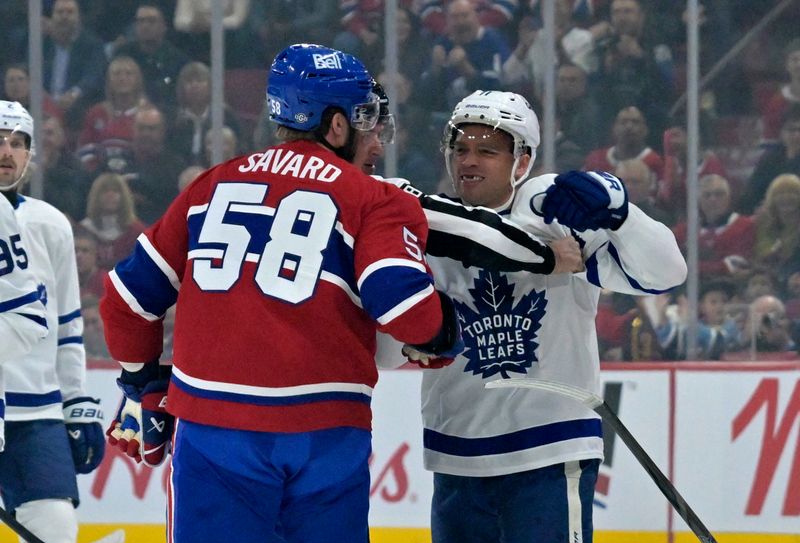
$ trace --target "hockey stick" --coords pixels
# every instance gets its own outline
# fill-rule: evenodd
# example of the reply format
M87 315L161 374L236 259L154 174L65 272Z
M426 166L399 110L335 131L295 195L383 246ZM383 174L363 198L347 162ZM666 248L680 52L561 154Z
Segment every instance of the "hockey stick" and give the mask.
M14 516L4 509L5 508L0 507L0 519L4 523L19 536L29 543L44 543L43 541L33 534L24 526L16 520Z
M588 391L569 385L552 381L524 378L498 379L485 384L485 388L532 388L556 393L573 399L589 407L601 416L603 420L610 425L636 458L680 516L702 543L717 543L714 537L683 498L674 486L658 467L606 402L599 396Z

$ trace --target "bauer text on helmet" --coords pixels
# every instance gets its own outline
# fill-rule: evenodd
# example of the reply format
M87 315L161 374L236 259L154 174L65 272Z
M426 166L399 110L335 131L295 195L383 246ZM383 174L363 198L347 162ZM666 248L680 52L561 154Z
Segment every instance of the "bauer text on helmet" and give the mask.
M377 123L380 111L378 98L372 91L372 78L366 68L357 58L337 50L314 44L296 44L288 47L278 54L272 64L268 78L267 95L270 119L280 125L299 131L312 131L319 126L325 109L334 106L343 110L354 128L361 130L371 130Z

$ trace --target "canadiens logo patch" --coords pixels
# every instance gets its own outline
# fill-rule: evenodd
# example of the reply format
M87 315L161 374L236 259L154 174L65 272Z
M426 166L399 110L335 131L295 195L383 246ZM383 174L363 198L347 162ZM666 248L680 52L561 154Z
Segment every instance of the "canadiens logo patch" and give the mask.
M464 370L485 379L499 373L504 378L509 378L511 373L525 374L537 359L535 351L538 346L537 335L547 304L544 292L532 291L516 301L513 295L513 285L509 285L505 276L481 270L470 292L475 305L475 309L459 301L455 301L462 327L462 335L467 348L462 354L469 360Z

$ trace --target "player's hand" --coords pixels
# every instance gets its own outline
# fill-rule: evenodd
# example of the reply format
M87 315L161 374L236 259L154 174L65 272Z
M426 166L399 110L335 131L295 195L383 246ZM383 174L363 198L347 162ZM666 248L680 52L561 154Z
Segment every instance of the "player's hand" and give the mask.
M584 271L584 266L583 257L579 243L571 236L567 236L548 244L554 252L556 264L552 274L561 273L574 273Z
M105 443L102 424L103 416L99 400L88 397L79 397L63 402L63 414L74 464L77 473L84 474L89 473L98 467L103 458L105 450Z
M466 348L462 338L460 321L453 302L448 296L437 290L440 300L443 318L442 327L438 335L425 344L413 345L405 345L402 352L408 357L410 362L422 364L426 367L433 367L434 359L442 359L435 363L439 368L451 364L454 358Z
M532 201L531 207L544 217L545 223L549 224L556 220L562 225L578 231L605 229L617 230L628 216L628 199L626 190L621 180L612 174L605 172L593 172L571 171L556 177L553 185L548 188L541 203L541 209L536 208L537 194Z
M118 379L117 384L124 393L116 417L106 432L109 444L118 448L128 456L151 467L160 465L169 453L174 421L174 417L166 412L168 378L149 382L142 388L127 384Z
M411 345L407 344L402 347L402 354L406 357L408 362L417 365L422 368L427 369L439 369L447 366L453 363L454 359L453 357L442 357L423 352Z

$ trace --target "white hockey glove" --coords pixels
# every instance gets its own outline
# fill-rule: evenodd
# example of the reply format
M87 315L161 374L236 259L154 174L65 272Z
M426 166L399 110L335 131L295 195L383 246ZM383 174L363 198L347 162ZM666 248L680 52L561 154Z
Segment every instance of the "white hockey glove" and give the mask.
M76 472L82 474L89 473L98 467L103 458L105 450L105 443L102 424L103 416L99 399L87 397L77 397L63 403L63 413Z

